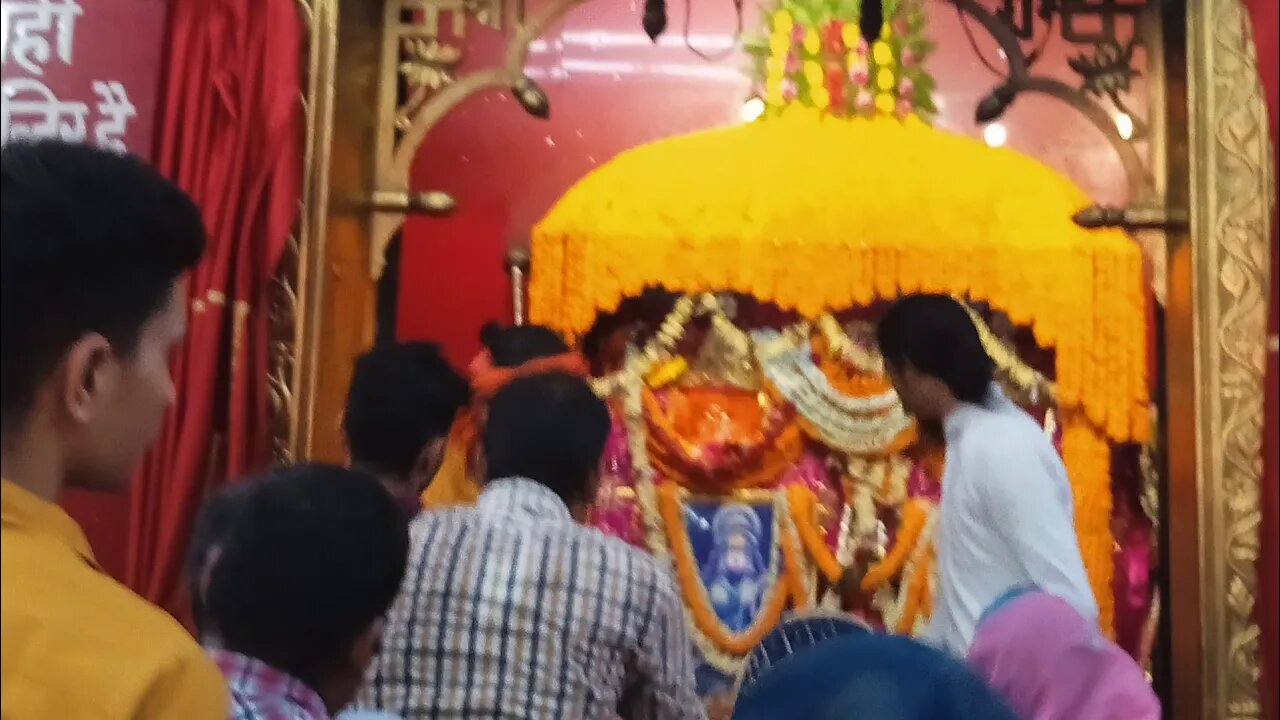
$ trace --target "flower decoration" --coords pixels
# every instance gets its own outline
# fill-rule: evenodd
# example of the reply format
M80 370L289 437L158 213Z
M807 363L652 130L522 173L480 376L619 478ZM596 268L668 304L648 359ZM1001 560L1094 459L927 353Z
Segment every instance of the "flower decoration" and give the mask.
M869 42L860 29L861 0L780 0L771 12L766 12L766 36L746 42L746 48L756 59L756 69L769 109L765 117L782 112L788 105L799 104L838 116L867 116L875 114L903 119L910 116L927 118L937 111L932 99L933 79L920 65L933 46L923 36L925 20L922 0L903 0L885 7L888 17L878 37Z

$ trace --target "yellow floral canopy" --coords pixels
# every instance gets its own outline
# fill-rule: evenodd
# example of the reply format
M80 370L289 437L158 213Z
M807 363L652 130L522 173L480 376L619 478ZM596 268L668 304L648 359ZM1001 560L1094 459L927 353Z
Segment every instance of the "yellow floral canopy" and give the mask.
M1110 439L1120 442L1145 438L1149 431L1144 283L1140 248L1123 232L1080 229L1070 217L1089 200L1072 182L1030 157L934 129L914 118L834 118L795 106L779 117L671 138L626 151L575 184L532 231L531 320L575 336L588 330L597 316L648 287L659 286L675 292L737 291L810 316L916 291L946 292L986 302L1032 330L1039 345L1056 350L1056 376L1062 405L1081 408Z
M727 290L747 294L814 319L827 312L921 291L947 293L987 303L1032 330L1039 345L1054 350L1064 458L1074 488L1077 534L1106 631L1112 630L1113 598L1111 442L1145 441L1150 433L1145 287L1141 249L1122 231L1081 229L1071 218L1089 199L1069 180L1031 157L933 129L911 115L840 118L795 104L758 122L674 137L624 152L575 184L532 231L531 320L575 337L589 330L597 316L651 286L688 294Z

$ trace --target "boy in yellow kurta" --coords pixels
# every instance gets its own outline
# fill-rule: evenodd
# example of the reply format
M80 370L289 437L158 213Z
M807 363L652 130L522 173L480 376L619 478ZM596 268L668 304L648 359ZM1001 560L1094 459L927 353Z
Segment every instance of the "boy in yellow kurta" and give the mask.
M176 397L167 360L186 330L187 289L181 277L198 261L206 242L200 212L186 195L136 158L84 146L47 142L7 144L0 152L0 255L3 370L0 380L0 455L2 522L0 581L0 719L221 720L227 717L227 689L218 670L177 622L103 573L77 524L55 503L65 487L113 491L122 489Z

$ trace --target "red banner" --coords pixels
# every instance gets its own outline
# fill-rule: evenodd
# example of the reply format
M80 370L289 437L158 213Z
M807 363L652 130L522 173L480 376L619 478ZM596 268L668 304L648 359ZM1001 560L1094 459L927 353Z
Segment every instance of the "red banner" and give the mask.
M0 13L0 142L27 137L50 137L89 142L151 158L153 153L154 126L168 2L161 0L1 0ZM63 498L63 504L82 526L102 566L115 577L123 577L127 539L129 503L126 495L100 495L70 490Z
M54 137L75 142L91 142L106 147L150 157L165 17L166 1L162 0L5 0L0 3L2 105L0 112L0 141L29 137Z

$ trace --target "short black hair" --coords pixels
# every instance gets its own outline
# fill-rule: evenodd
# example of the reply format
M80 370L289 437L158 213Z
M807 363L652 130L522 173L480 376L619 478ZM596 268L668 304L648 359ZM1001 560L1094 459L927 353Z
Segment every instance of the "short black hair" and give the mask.
M569 348L563 339L552 330L546 327L535 325L523 325L504 327L496 323L488 323L481 329L480 338L482 343L489 352L494 367L516 367L534 359L552 357L568 352Z
M895 369L909 365L917 371L941 380L958 400L979 404L985 399L994 376L994 364L984 347L968 312L960 302L950 296L937 294L908 294L895 301L883 315L877 326L877 342L884 360Z
M438 346L432 343L412 342L377 346L357 360L349 389L343 426L353 463L373 472L405 477L412 471L424 447L430 440L447 435L458 411L469 402L470 391L467 383L442 355Z
M407 561L407 521L390 495L372 475L361 471L322 465L302 465L276 470L265 478L254 480L240 500L231 532L225 538L205 595L209 618L226 649L250 656L314 685L323 671L348 654L353 642L387 611L399 589Z
M208 621L204 600L204 589L202 585L205 580L211 551L221 547L230 533L238 511L240 500L246 493L248 486L239 483L222 487L209 496L196 516L184 561L184 578L188 591L197 637L213 630Z
M483 439L489 480L520 477L535 481L549 488L569 505L589 497L610 428L609 410L583 378L565 373L554 372L517 378L497 392L489 404Z
M134 351L143 324L168 301L174 282L202 256L206 238L200 212L188 195L138 158L90 146L45 140L5 144L0 153L0 346L6 350L0 381L0 412L5 423L22 419L31 408L38 387L71 344L88 331L100 333L123 355Z

